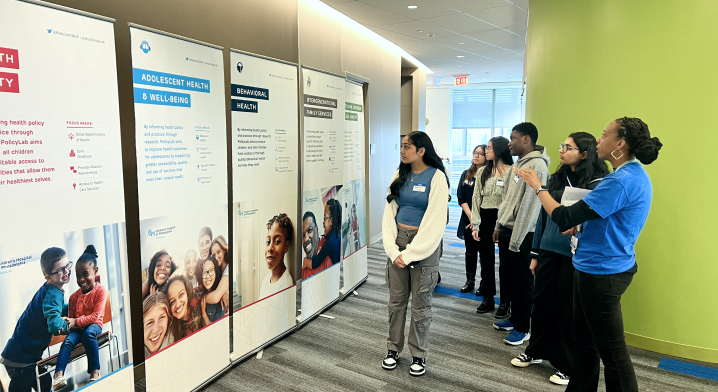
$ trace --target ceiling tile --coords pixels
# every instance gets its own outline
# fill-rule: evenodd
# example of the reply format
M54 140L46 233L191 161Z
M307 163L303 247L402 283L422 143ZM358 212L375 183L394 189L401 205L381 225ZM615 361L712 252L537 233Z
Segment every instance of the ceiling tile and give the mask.
M333 6L337 4L351 2L356 0L322 0L322 2L323 2L333 7Z
M393 0L389 1L385 0L357 0L360 2L415 20L458 13L459 11L450 8L430 0ZM407 5L417 5L417 9L408 9Z
M514 52L520 53L524 53L525 47L525 38L494 26L492 29L474 33L468 33L467 35L472 38L489 43Z
M508 5L508 6L472 11L466 13L481 20L513 32L522 36L525 36L526 32L526 27L528 12L514 5Z
M428 39L427 34L431 33L436 34L434 38L457 35L457 33L434 26L418 21L411 21L405 22L381 26L384 29L395 32L411 36L417 39ZM420 32L419 30L424 30Z
M504 0L434 0L434 1L443 5L461 12L473 11L476 10L504 6L510 3Z
M372 26L366 26L366 27L392 42L398 44L402 42L409 41L413 41L418 39L413 36L403 34L395 32L378 27Z
M463 14L454 14L452 15L442 16L420 20L425 24L457 33L466 35L478 33L495 29L496 27L470 16Z
M464 36L450 36L452 37L435 38L431 40L434 43L449 47L468 54L472 54L496 58L503 57L519 56L523 58L523 52L515 52L468 37ZM463 41L463 45L459 43Z
M333 5L332 7L358 22L366 25L375 26L380 26L409 21L410 19L363 3L355 1Z

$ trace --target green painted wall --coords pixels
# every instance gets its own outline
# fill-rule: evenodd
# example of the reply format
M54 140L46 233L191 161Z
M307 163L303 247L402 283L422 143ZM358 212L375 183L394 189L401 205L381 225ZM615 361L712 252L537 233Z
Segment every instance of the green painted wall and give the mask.
M540 132L539 143L548 147L554 167L558 160L558 145L573 131L586 131L598 136L609 121L622 116L640 117L649 125L652 135L660 138L664 145L657 161L646 167L653 184L654 196L650 215L636 247L639 269L622 302L628 344L651 350L705 361L718 362L718 202L718 165L712 146L718 146L718 130L714 122L718 109L718 0L531 0L527 52L527 100L526 119L536 124Z

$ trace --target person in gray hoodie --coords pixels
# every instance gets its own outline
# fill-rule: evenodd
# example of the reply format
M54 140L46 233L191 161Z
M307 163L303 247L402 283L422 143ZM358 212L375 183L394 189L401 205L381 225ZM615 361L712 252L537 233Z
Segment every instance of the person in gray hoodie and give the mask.
M533 237L538 217L542 207L540 202L534 191L516 174L509 177L506 193L499 208L497 221L493 238L501 250L508 248L509 252L503 252L507 257L500 258L499 275L502 302L496 315L497 319L505 313L511 317L494 323L494 328L500 331L511 331L503 342L513 345L519 345L530 339L530 318L534 285L534 278L530 268ZM548 166L550 161L543 146L537 145L538 131L535 125L529 122L524 122L513 127L510 137L509 149L512 156L519 158L514 165L515 170L532 169L536 172L541 182L545 184L549 176Z

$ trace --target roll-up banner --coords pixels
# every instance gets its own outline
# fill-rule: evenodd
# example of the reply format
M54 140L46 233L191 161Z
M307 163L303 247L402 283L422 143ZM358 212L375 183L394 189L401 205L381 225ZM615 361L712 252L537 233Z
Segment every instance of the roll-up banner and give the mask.
M231 50L230 55L231 72L232 150L234 249L234 270L232 296L234 307L232 360L238 360L296 327L296 293L298 241L297 236L297 203L299 178L298 161L298 66Z
M303 183L302 212L302 260L300 272L302 280L301 291L301 313L299 319L303 324L326 307L339 299L340 279L340 264L342 257L341 236L343 212L342 201L342 189L344 182L344 127L345 79L303 67L303 111L304 121L303 144L303 168L302 179Z
M344 168L344 184L341 193L341 202L343 210L342 239L342 249L344 256L342 263L342 291L344 295L351 293L353 289L367 278L367 237L365 173L365 138L363 96L363 89L361 85L350 81L346 81L345 94L345 101Z
M188 391L194 389L229 365L229 292L231 279L228 267L231 257L228 251L226 136L223 55L221 48L132 25L131 30L131 47L133 74L141 245L142 285L146 383L148 390Z
M0 0L0 171L0 315L0 390L50 390L54 378L57 390L70 391L85 388L93 390L133 391L134 385L132 372L122 165L113 20L43 3Z

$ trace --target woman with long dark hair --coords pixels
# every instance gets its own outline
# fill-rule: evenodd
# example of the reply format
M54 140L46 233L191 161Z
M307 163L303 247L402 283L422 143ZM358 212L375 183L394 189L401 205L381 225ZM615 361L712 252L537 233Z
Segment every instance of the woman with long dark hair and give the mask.
M569 237L563 235L557 226L542 209L537 221L532 249L532 259L530 267L535 277L533 300L533 309L531 315L531 337L525 352L510 361L514 366L525 367L547 359L558 371L548 379L557 385L567 385L572 372L571 365L575 348L572 331L573 307L573 278L575 270L572 263L572 255ZM555 201L561 202L565 187L572 187L593 190L608 173L608 168L604 160L599 159L596 150L597 141L593 135L585 132L577 132L571 134L560 147L560 163L556 171L548 180L548 192Z
M386 269L386 282L389 289L389 336L387 340L388 352L382 363L383 368L389 370L396 368L399 354L403 350L407 307L410 294L412 299L410 330L408 342L413 360L408 372L413 376L421 376L425 374L428 345L428 333L432 318L432 293L439 279L440 244L445 228L450 185L442 162L435 150L431 139L423 132L411 132L402 139L400 169L394 174L389 190L382 223L383 244L388 257Z
M495 244L492 239L498 215L498 208L505 192L510 171L509 169L513 162L508 146L509 140L500 135L489 140L486 149L486 155L487 165L479 169L477 173L477 185L472 200L472 211L477 211L472 216L471 222L473 239L478 242L478 250L481 266L481 287L482 302L477 309L477 313L486 313L494 310L495 306L494 296L496 292L495 263ZM500 311L505 308L508 312L508 304L502 301L495 317L501 316ZM503 257L503 253L509 249L500 249L500 257Z
M651 204L652 194L651 181L640 162L647 165L656 160L662 144L657 137L651 137L647 124L637 118L623 117L609 123L598 140L597 152L598 158L609 162L615 170L607 175L593 191L576 203L567 207L556 202L542 185L535 172L529 169L514 169L515 173L536 191L547 214L560 230L572 235L573 261L574 268L573 330L577 348L570 380L566 391L597 391L602 360L605 368L606 391L638 391L638 384L625 341L620 300L637 270L634 245L647 219Z
M167 282L177 269L176 265L171 257L166 250L162 249L154 254L151 259L148 268L148 276L142 285L142 296L144 300L149 294L160 291L165 291Z
M473 153L472 163L470 167L462 173L457 190L458 205L462 208L462 212L457 231L457 236L465 241L465 252L466 282L460 291L466 293L475 289L475 278L478 260L478 242L473 239L471 226L470 222L472 213L472 200L477 174L479 168L485 166L487 161L485 155L486 145L479 145L474 148ZM481 285L480 284L476 295L480 295Z

